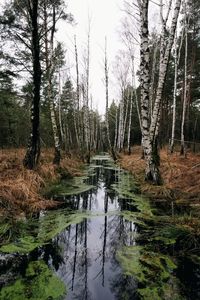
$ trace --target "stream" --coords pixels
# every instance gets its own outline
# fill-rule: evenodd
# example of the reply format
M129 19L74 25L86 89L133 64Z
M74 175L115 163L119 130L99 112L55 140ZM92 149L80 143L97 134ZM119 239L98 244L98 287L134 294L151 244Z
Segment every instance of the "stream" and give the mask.
M141 195L132 175L116 166L108 155L103 154L93 158L83 177L64 182L51 188L50 194L58 201L62 201L62 209L42 212L34 219L20 223L8 242L1 246L0 263L0 300L55 299L105 300L164 299L200 299L200 260L198 244L198 240L191 236L188 228L174 222L175 215L182 218L186 211L175 205L167 207L162 202L152 203L145 197Z

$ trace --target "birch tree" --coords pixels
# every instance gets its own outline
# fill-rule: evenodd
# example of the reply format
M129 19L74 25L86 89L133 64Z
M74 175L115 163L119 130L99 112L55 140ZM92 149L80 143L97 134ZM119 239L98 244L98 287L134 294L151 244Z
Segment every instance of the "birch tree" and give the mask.
M184 22L185 40L185 48L184 67L184 85L183 104L182 114L181 129L181 147L180 154L183 155L185 154L185 134L184 136L185 129L184 131L185 124L185 120L187 104L187 100L188 76L188 70L187 66L188 62L188 29L187 10L187 0L184 0L184 9L185 15Z
M108 67L107 49L107 38L105 38L105 53L104 62L105 78L105 82L106 100L106 106L105 119L106 125L107 137L109 148L109 149L111 152L113 159L116 160L116 155L112 144L111 143L110 135L109 124L108 112L109 104L109 84Z
M55 150L53 164L59 164L61 159L60 146L60 139L57 121L56 119L55 106L53 96L53 86L52 82L55 69L54 42L56 27L56 23L62 15L58 16L58 9L60 9L60 5L56 6L54 2L49 4L48 1L44 1L44 22L45 38L44 36L45 42L45 57L46 69L47 91L47 95L49 104L51 121L52 125L52 129L54 141L54 148Z
M156 96L152 114L150 122L148 117L149 115L148 111L149 107L149 84L150 80L149 61L149 39L148 16L149 0L144 0L142 1L138 1L138 5L140 13L140 26L141 44L140 49L140 75L141 97L142 128L142 135L145 159L146 161L146 167L145 176L146 180L150 180L157 184L159 184L161 181L160 175L158 167L159 162L159 158L157 150L157 138L156 136L159 130L159 117L160 111L161 101L164 85L169 59L171 49L173 44L176 27L181 4L181 0L176 0L175 6L170 29L168 35L167 41L165 41L164 36L161 40L160 60L158 85L156 91Z

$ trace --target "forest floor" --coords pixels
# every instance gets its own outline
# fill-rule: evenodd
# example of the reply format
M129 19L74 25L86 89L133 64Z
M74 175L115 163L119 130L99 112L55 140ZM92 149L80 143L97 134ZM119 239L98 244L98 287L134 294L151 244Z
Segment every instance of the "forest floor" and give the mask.
M152 199L168 199L174 201L181 201L188 200L192 202L192 204L199 204L200 202L200 153L195 154L188 152L186 157L180 156L179 151L172 154L168 153L167 149L162 149L160 152L160 170L163 181L163 185L159 186L152 185L144 180L145 161L141 157L141 147L133 147L131 155L121 155L119 161L121 166L125 169L129 170L134 176L141 187L141 192L147 195Z
M44 209L49 209L58 206L58 202L43 197L41 191L47 186L59 181L62 178L71 178L82 174L81 168L83 164L77 157L68 155L63 158L59 167L53 166L53 150L48 149L42 151L41 156L40 163L37 169L33 171L24 168L22 162L25 153L25 149L14 149L6 150L0 150L0 217L9 218L22 218L26 216L30 216ZM134 176L136 180L140 185L142 193L147 195L152 199L165 199L173 201L190 201L194 205L200 204L200 154L195 154L188 152L186 158L179 155L180 153L168 154L166 149L161 150L161 159L160 170L163 181L163 185L159 186L152 185L144 180L145 161L141 159L141 147L133 147L131 155L120 154L119 164L125 169L129 170Z
M38 212L41 210L52 208L58 206L58 202L46 199L41 194L41 190L47 185L58 181L62 178L71 178L78 175L81 175L81 166L84 164L75 156L64 156L59 167L57 167L52 163L53 159L53 150L48 149L42 151L39 165L35 171L25 169L22 163L25 153L25 149L6 149L4 150L0 150L0 217L12 219L26 217Z

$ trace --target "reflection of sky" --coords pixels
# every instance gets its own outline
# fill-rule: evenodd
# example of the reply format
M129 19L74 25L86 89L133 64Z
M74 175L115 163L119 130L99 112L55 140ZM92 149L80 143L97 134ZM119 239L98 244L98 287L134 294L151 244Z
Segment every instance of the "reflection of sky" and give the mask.
M117 299L121 299L124 291L130 287L129 283L125 288L124 283L127 279L123 276L120 268L115 258L116 251L124 245L135 245L134 235L136 231L135 225L131 222L127 221L120 215L104 215L102 216L95 216L83 221L79 224L73 225L64 231L56 238L58 246L62 251L63 262L60 265L57 271L58 276L64 281L68 288L67 300L76 299L108 300ZM110 169L98 168L97 183L97 189L92 192L86 193L80 197L79 208L85 207L93 212L117 211L121 208L118 202L118 197L113 195L112 200L107 193L106 186L110 188L110 184L112 184L115 177ZM130 294L130 299L135 292L135 288L130 288L128 294ZM130 282L134 286L133 282L135 281L129 279ZM120 282L123 282L123 286L120 286Z
M116 299L115 291L112 290L112 286L115 285L115 281L121 276L121 270L115 259L115 255L116 251L122 244L126 245L130 245L130 239L129 235L130 229L130 222L125 221L119 216L102 216L89 219L88 222L84 221L80 224L78 226L74 225L69 229L62 233L58 238L58 244L63 250L63 255L64 263L60 265L57 273L66 284L69 289L66 299L87 299L83 296L85 292L86 278L87 276L87 291L90 296L88 299L98 300L107 299L111 300ZM77 234L77 251L75 271L75 275L73 291L72 290L72 283L75 253L75 248L76 232ZM87 238L87 253L85 249L86 236ZM87 232L85 225L87 222ZM135 228L133 224L133 231Z

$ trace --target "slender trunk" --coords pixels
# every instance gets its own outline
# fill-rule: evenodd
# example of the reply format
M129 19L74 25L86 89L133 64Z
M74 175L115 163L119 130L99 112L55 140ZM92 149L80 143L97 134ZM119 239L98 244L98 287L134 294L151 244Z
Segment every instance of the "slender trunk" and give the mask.
M132 117L133 101L133 88L134 88L132 84L132 88L130 98L130 103L129 118L128 128L127 139L127 145L128 153L130 156L131 152L131 147L130 143L131 133Z
M182 114L181 131L181 148L180 153L181 155L185 155L185 135L184 137L185 129L185 120L187 101L187 70L188 72L187 68L188 52L188 36L187 19L186 15L187 13L187 9L186 0L185 0L184 4L185 8L185 25L184 23L185 31L185 63L184 80L184 90L183 107Z
M151 119L150 132L150 137L152 142L154 140L156 127L157 122L160 109L161 101L164 85L166 75L168 66L169 58L174 39L177 23L178 18L181 4L181 0L177 0L175 5L173 18L172 19L172 23L167 43L166 49L165 49L163 58L160 63L159 74L159 78L157 90L155 103L154 105L153 114Z
M118 134L118 108L116 109L115 124L115 130L114 145L115 150L117 148Z
M55 15L55 7L53 4L52 17L52 25L50 33L50 42L48 42L48 30L47 26L48 22L47 17L47 9L45 1L44 4L44 14L45 36L45 44L46 54L45 52L46 58L46 66L47 88L47 93L49 104L50 112L54 142L54 146L55 150L53 163L59 165L61 157L60 148L60 138L59 136L57 123L53 97L52 90L52 80L54 68L53 67L53 62L54 42L55 26L56 22Z
M76 67L76 91L77 109L77 119L75 114L77 127L76 132L77 130L77 142L80 147L80 144L82 149L82 141L80 131L81 133L80 124L80 91L79 74L79 70L78 55L77 44L76 40L76 36L74 36L75 55Z
M86 82L85 101L84 117L85 125L84 123L85 129L85 136L86 154L86 159L88 163L90 160L90 140L89 142L90 136L89 117L89 88L90 70L90 23L89 25L88 35L87 44L87 48L86 67Z
M28 148L25 156L23 162L24 166L29 169L34 169L39 161L40 151L40 140L39 127L40 107L39 109L40 103L40 99L41 77L40 52L39 36L38 27L38 0L34 0L32 4L32 9L30 5L28 13L30 17L32 30L32 51L33 73L33 96L31 112L31 122L32 128Z
M122 141L122 147L124 150L124 145L125 143L124 138L125 140L125 135L127 124L128 113L129 105L129 100L131 96L130 89L128 89L127 102L126 100L125 114L123 122L123 126Z
M108 110L109 94L109 90L108 83L109 85L108 70L107 52L107 40L105 37L105 78L106 96L106 118L105 116L106 125L107 137L109 150L111 151L111 154L114 160L116 160L116 155L113 147L111 143L110 137L109 122Z
M124 119L123 121L124 117L124 92L122 89L122 99L120 100L119 111L119 118L118 135L118 150L121 151L123 147L122 143L123 135L123 127Z
M149 108L149 114L150 120L153 113L154 99L153 95L154 97L154 88L155 80L156 68L157 60L156 60L158 48L158 41L156 41L156 42L153 55L153 62L151 74L151 81L150 88L149 103L150 101Z
M172 131L170 145L170 152L173 153L174 147L175 130L176 120L176 102L177 84L178 67L177 54L177 35L176 33L174 44L175 49L174 58L175 69L174 72L174 83L173 100L173 110L172 127Z
M64 134L63 130L62 117L62 112L61 97L61 78L60 69L59 72L59 96L58 105L59 119L59 123L60 133L62 145L64 144Z
M134 57L135 56L131 55L131 74L132 86L130 98L130 103L129 120L128 127L127 144L128 153L130 156L131 152L131 142L130 144L131 136L131 131L132 119L133 103L133 89L135 92L135 76L134 61Z

